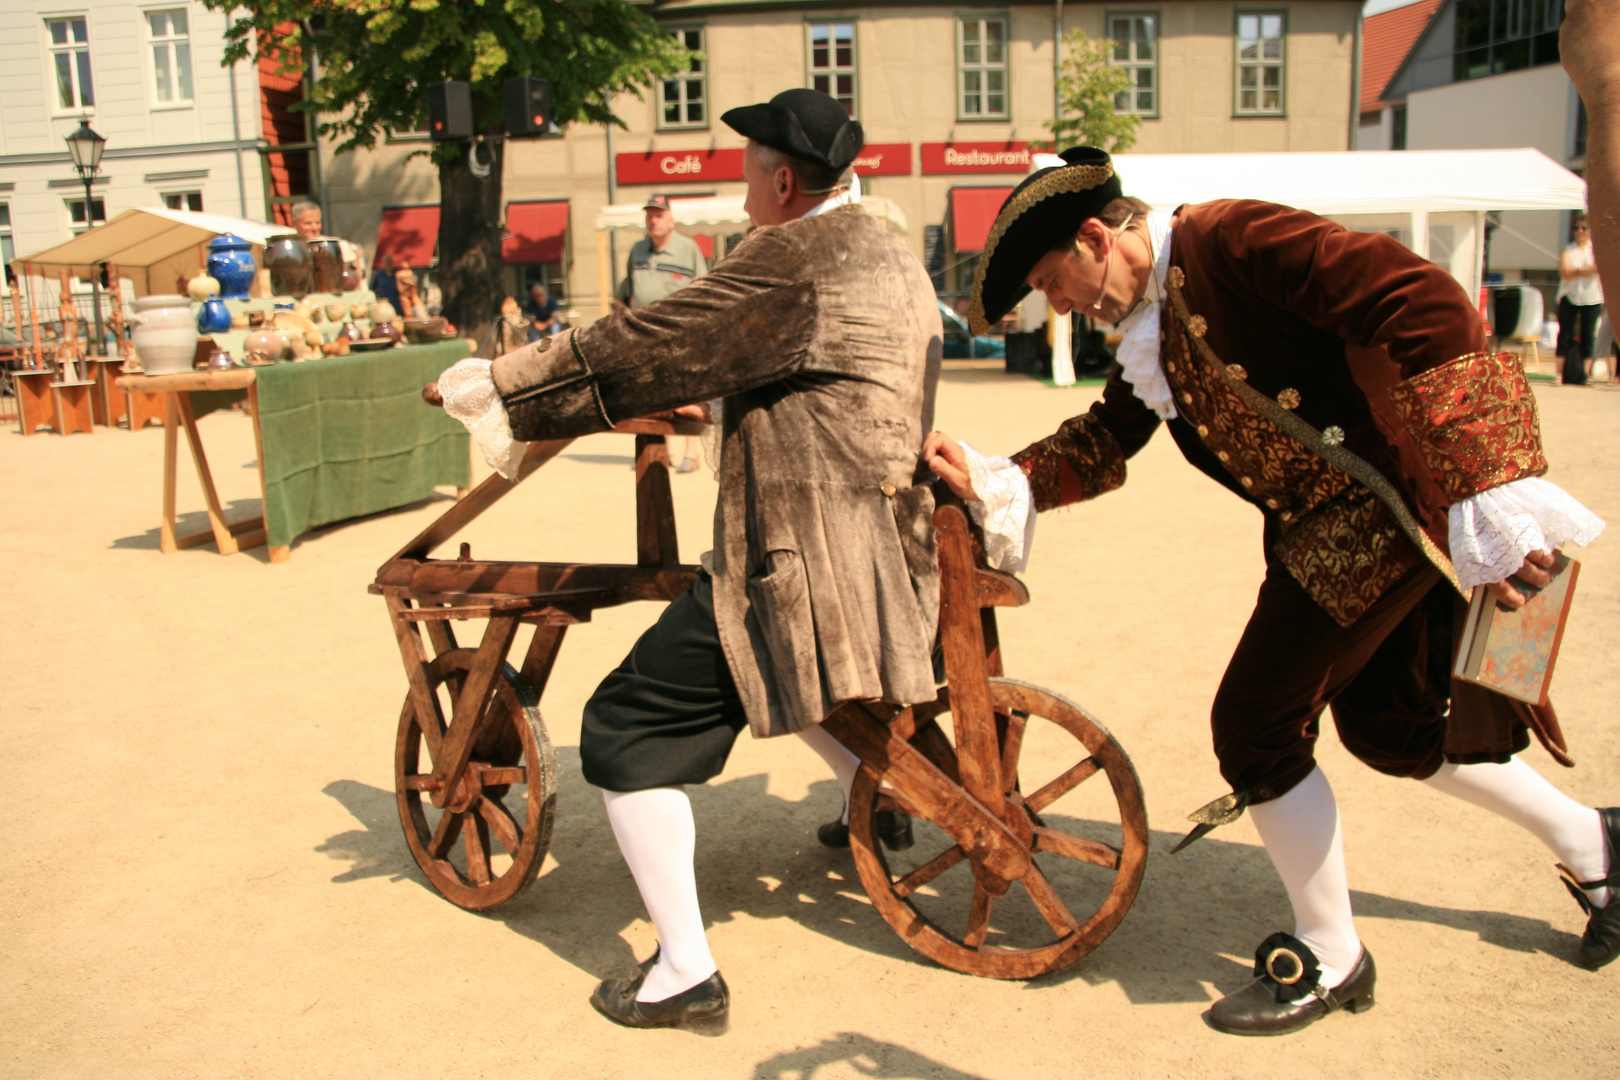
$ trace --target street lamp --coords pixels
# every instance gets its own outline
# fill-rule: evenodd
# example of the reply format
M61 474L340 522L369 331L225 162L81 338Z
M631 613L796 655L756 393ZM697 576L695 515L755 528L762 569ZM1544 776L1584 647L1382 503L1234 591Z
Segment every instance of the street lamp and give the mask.
M87 117L82 117L79 128L65 138L67 142L74 166L84 183L86 196L85 207L85 218L87 227L94 227L94 203L92 186L107 140L89 127ZM95 353L102 353L104 336L99 293L99 273L93 269L91 276L93 308L95 316Z

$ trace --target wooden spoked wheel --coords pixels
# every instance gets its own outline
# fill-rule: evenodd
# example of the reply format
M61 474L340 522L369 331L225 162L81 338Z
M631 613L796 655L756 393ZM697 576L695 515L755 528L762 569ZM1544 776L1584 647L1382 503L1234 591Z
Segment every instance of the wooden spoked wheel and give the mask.
M482 732L461 782L441 811L430 799L433 767L428 746L409 696L402 711L396 747L396 792L403 831L414 858L433 886L449 901L469 910L488 910L517 896L537 875L549 845L555 810L556 782L554 755L533 697L510 665L503 664L495 683ZM427 664L430 685L446 716L476 655L472 649L451 649Z
M864 764L852 788L849 824L852 853L867 894L883 918L914 948L947 968L970 974L1009 979L1029 978L1067 966L1089 953L1117 927L1135 898L1145 868L1148 828L1139 782L1131 763L1113 736L1082 708L1050 692L1014 680L990 679L991 701L996 713L1008 815L1027 815L1012 831L1031 837L1031 870L996 897L997 878L987 890L963 849ZM943 734L950 709L948 688L942 688L937 702L912 707L893 721L898 733L954 776L954 750ZM901 852L884 851L874 830L877 810L894 808L912 814L916 846Z

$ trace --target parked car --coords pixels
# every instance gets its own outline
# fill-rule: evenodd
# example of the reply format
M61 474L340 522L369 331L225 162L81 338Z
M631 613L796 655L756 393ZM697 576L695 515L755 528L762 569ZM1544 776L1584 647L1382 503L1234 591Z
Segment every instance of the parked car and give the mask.
M950 359L973 358L1005 358L1005 341L1002 337L986 335L973 335L966 320L945 303L937 300L944 327L944 357Z

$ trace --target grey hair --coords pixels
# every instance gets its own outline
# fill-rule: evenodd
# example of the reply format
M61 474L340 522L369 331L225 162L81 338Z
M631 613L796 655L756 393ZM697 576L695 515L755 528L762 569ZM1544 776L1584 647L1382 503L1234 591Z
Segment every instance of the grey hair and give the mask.
M765 174L772 175L783 165L792 171L800 192L809 195L828 194L850 186L853 173L852 166L837 170L792 155L754 140L751 145L756 163Z
M292 222L296 223L302 214L310 210L320 213L324 214L320 205L312 201L305 199L292 204L289 213Z

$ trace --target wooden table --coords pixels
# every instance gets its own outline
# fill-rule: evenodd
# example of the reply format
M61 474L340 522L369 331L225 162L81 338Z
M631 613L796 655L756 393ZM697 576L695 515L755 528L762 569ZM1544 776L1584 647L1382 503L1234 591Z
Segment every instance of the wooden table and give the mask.
M19 427L24 436L32 436L40 425L47 425L60 433L60 423L56 413L55 397L50 384L59 376L54 368L16 370L12 372L17 395Z
M153 394L164 402L165 447L160 546L165 554L214 541L223 555L267 543L270 562L286 562L294 539L311 528L408 504L430 495L436 486L455 484L459 500L470 477L471 444L462 426L419 403L420 387L467 352L464 342L452 349L431 345L272 367L153 376L123 374L114 384L132 398ZM197 428L197 415L220 404L192 397L222 391L245 392L246 410L253 424L262 506L259 516L227 524ZM209 528L183 536L177 533L175 499L179 431L184 429L207 506ZM405 469L391 439L405 429L427 437L402 454L417 467ZM386 431L382 449L373 456L357 433ZM408 397L420 417L401 428L401 398Z
M221 554L232 554L265 543L267 534L263 514L227 524L198 430L190 396L191 392L245 389L254 430L261 498L265 498L265 477L255 372L251 369L234 369L220 372L196 372L167 375L123 375L116 378L116 387L131 394L158 394L163 398L165 434L162 508L160 526L160 550L166 554L214 541ZM207 506L209 529L179 536L176 526L176 481L179 429L183 427ZM290 557L290 546L270 547L270 562L286 562Z
M53 394L57 431L64 435L80 432L94 434L92 392L96 382L92 379L53 380L50 384Z

